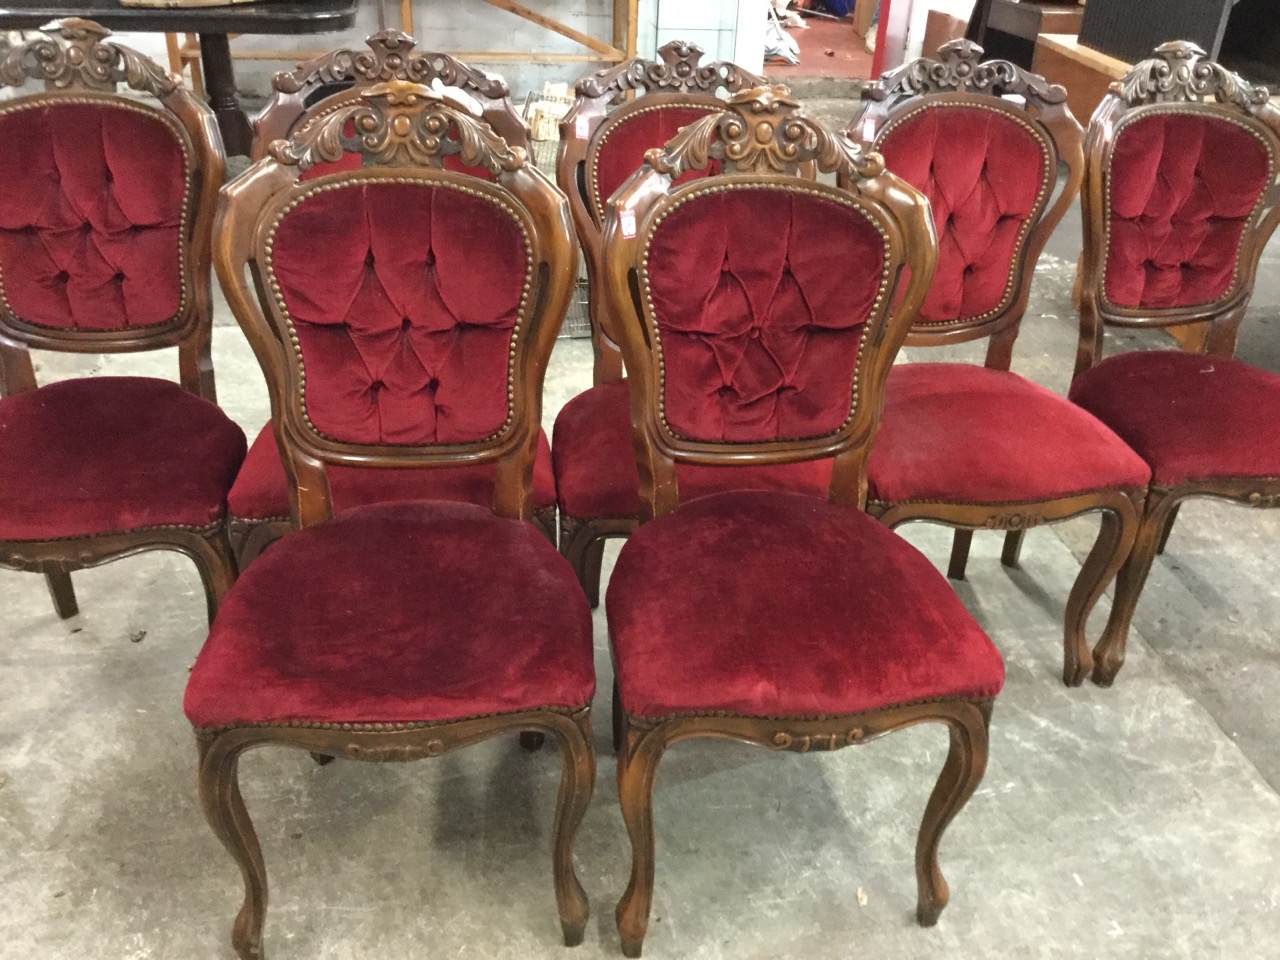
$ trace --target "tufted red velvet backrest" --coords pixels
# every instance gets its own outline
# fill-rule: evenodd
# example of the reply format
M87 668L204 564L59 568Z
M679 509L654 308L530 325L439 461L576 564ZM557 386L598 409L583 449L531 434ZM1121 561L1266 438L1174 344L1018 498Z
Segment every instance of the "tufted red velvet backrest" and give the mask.
M734 185L695 191L669 209L653 229L640 279L658 331L663 365L662 414L673 433L686 439L705 442L756 442L819 437L835 432L849 419L856 399L855 374L864 326L883 288L887 247L880 229L853 203L795 188Z
M1236 286L1238 253L1245 228L1275 176L1274 161L1262 139L1242 124L1200 113L1145 111L1124 122L1118 130L1105 177L1105 297L1112 305L1130 308L1161 309L1207 305L1229 294Z
M509 378L515 328L525 310L530 278L530 248L520 220L496 198L454 182L396 183L384 178L347 180L335 186L316 185L284 212L275 229L266 268L276 283L296 341L302 370L305 416L318 432L336 441L371 444L422 445L478 442L497 434L510 418Z
M1056 174L1052 144L1031 123L1003 110L966 103L935 102L904 114L887 126L875 143L888 169L925 194L930 201L939 242L938 268L918 319L919 324L971 322L995 316L1008 307L1014 295L1018 270L1030 233L1047 202Z
M590 209L597 223L603 222L605 201L642 165L646 151L665 144L683 127L709 114L719 112L722 107L711 101L705 105L677 103L649 103L638 109L621 112L605 120L589 149L586 166L587 191ZM718 173L721 165L713 160L704 170L690 170L677 180L677 184Z
M181 128L164 114L141 103L84 98L62 102L15 102L0 107L0 293L13 315L31 325L71 331L122 331L168 325L185 309L184 258L188 252L184 230L192 203L191 162Z

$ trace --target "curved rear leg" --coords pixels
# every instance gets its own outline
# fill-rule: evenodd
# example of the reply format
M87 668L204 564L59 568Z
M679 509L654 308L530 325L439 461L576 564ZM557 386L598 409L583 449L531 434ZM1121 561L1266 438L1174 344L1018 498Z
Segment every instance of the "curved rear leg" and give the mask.
M214 531L197 538L196 548L191 554L199 570L206 594L208 620L211 625L221 602L237 578L237 568L235 558L225 526L220 526Z
M1180 505L1175 505L1169 513L1168 517L1164 524L1156 550L1157 555L1162 555L1165 551L1168 540L1171 534L1177 518L1180 507Z
M573 842L593 793L595 774L595 759L591 744L590 718L585 712L562 725L561 750L563 761L562 781L558 798L553 839L553 873L558 907L566 946L576 946L582 942L589 913L588 900L575 872L572 854Z
M44 574L57 616L64 620L76 616L79 612L78 606L70 573L66 571L46 571Z
M1007 567L1018 567L1020 563L1020 556L1026 530L1020 529L1018 530L1009 530L1006 534L1001 557L1001 564Z
M1064 652L1063 683L1069 686L1079 686L1093 666L1093 657L1087 641L1086 630L1089 615L1110 582L1114 579L1129 555L1138 532L1139 514L1131 501L1126 501L1127 506L1103 511L1098 536L1075 581L1067 602L1064 621Z
M959 529L954 531L952 549L947 574L948 578L956 580L964 580L974 531Z
M198 781L199 796L207 821L240 868L245 884L245 898L233 925L232 944L240 960L262 960L262 934L267 904L267 880L260 846L238 787L238 758L250 744L243 742L231 731L207 740L199 738L200 762Z
M957 703L954 717L939 717L948 724L950 735L950 750L926 808L917 841L916 862L918 885L917 920L923 926L934 926L949 899L949 889L938 864L938 848L943 832L976 789L985 771L988 751L989 706L984 709L970 703Z

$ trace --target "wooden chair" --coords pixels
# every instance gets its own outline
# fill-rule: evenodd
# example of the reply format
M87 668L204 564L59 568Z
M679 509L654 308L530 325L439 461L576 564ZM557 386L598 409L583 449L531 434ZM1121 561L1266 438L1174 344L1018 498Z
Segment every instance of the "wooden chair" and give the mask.
M368 50L338 50L275 76L273 97L255 119L254 159L266 157L270 144L309 124L320 123L334 111L345 110L368 86L394 79L430 85L434 81L465 91L479 102L489 125L511 145L529 150L529 130L510 101L508 85L502 78L473 68L447 54L416 49L414 39L398 31L386 29L367 38ZM266 424L255 439L229 495L231 537L241 567L248 564L267 546L294 528L289 516L288 483L270 424ZM440 471L367 471L335 466L331 472L336 507L340 510L360 504L409 499L443 499L486 504L493 496L494 466L490 464ZM549 442L542 435L534 475L535 519L554 543L556 500ZM311 177L328 167L339 169L359 166L360 154L351 152L332 165L321 164L307 173ZM463 165L456 155L448 155L445 164L456 170L491 180L486 168Z
M929 196L939 238L939 262L933 285L907 338L908 346L937 346L988 338L985 366L961 363L909 363L896 366L889 376L882 427L869 463L869 510L890 527L913 521L940 522L956 529L948 576L963 580L973 530L1006 531L1002 563L1015 567L1026 530L1095 511L1103 514L1099 535L1070 593L1065 612L1063 680L1079 685L1093 663L1085 631L1089 614L1126 557L1135 537L1149 470L1108 427L1062 397L1010 371L1012 351L1028 301L1035 264L1047 240L1078 192L1083 166L1082 131L1066 106L1066 91L1006 61L981 62L982 48L963 38L941 46L938 60L921 58L887 74L863 91L863 105L848 129L866 148L882 152L887 167ZM1053 196L1061 164L1066 178Z
M603 243L610 309L628 368L644 521L623 547L608 586L607 611L616 676L614 720L620 799L633 850L631 881L616 910L624 954L640 955L654 883L653 786L658 763L670 745L692 738L736 739L777 750L832 750L916 723L939 722L950 729L951 749L924 816L917 849L920 923L934 924L949 895L936 860L940 834L977 786L986 763L988 717L1004 676L1000 655L927 558L863 511L867 451L877 426L885 377L929 286L938 253L925 198L850 141L807 118L782 86L744 91L729 99L728 110L686 126L610 199ZM832 459L828 499L773 491L727 491L682 503L677 463L781 463ZM797 176L801 162L844 176L848 191ZM720 173L682 184L683 175L714 163Z
M595 357L594 387L572 399L556 419L552 444L560 523L560 549L574 567L593 605L598 602L601 563L606 539L627 536L636 526L640 507L631 436L628 392L623 376L621 358L599 280L603 272L600 235L607 199L642 162L646 151L660 146L683 126L722 109L721 91L731 94L766 83L763 79L725 61L701 64L702 50L693 44L673 40L659 50L661 61L634 60L578 81L576 102L563 120L556 174L562 190L569 196L578 235L586 256ZM734 488L766 488L825 495L831 465L821 462L762 467L753 466L708 468L687 463L679 466L687 497ZM641 94L609 109L615 102L632 93Z
M1224 499L1255 507L1272 507L1280 498L1280 377L1232 359L1264 246L1280 221L1280 112L1263 87L1253 87L1214 62L1192 43L1172 42L1157 48L1152 58L1137 64L1101 103L1088 130L1086 188L1083 196L1084 244L1076 288L1081 318L1079 349L1070 398L1107 424L1143 458L1153 474L1135 544L1117 579L1112 622L1095 652L1094 681L1109 686L1123 663L1128 626L1156 553L1160 551L1183 501L1197 497ZM1192 341L1204 352L1138 351L1101 359L1104 325L1167 328L1194 324Z
M590 797L595 773L588 714L594 686L590 609L569 567L533 524L532 481L545 367L572 293L577 266L567 205L556 187L451 94L403 80L371 85L345 108L283 142L224 190L215 255L219 279L266 375L298 530L250 566L229 596L191 673L184 704L200 747L199 791L207 818L245 875L245 901L233 930L233 944L244 960L261 955L267 883L261 853L237 785L237 761L245 750L269 744L376 762L428 758L512 730L558 736L565 765L553 843L555 889L567 944L582 940L588 905L573 870L570 844ZM423 500L362 506L336 515L329 480L331 468L437 470L492 463L496 474L491 505ZM306 172L356 150L365 166L307 178ZM495 183L443 168L446 155L488 170Z
M211 353L210 233L225 161L213 114L155 62L110 39L110 32L90 21L66 18L35 39L9 49L0 61L0 86L20 88L29 80L43 83L41 91L0 101L0 518L0 565L44 573L59 617L78 613L70 572L153 549L178 550L194 559L204 584L210 618L236 574L225 530L226 493L245 454L245 435L216 405ZM38 386L28 349L98 354L132 352L177 346L180 383L141 377L87 377Z

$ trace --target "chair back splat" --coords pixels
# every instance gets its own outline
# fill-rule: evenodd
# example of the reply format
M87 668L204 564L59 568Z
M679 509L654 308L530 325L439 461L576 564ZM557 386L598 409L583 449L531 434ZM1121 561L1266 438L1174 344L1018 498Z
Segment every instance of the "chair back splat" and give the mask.
M215 396L211 358L210 226L226 164L213 114L157 64L110 39L110 31L85 19L70 18L45 27L47 33L9 49L0 60L0 87L19 88L32 81L43 83L44 90L0 102L0 273L0 395L36 389L28 348L80 352L127 352L178 346L182 387L211 401Z
M635 443L640 467L642 520L663 514L677 506L675 462L734 465L788 463L834 457L830 500L860 506L865 502L865 459L880 416L885 376L928 290L938 253L927 200L885 169L880 158L808 118L785 88L762 86L733 95L722 110L690 124L663 148L649 151L645 165L610 199L603 236L610 312L619 319L620 342L630 376ZM846 190L811 181L800 174L807 163L844 178ZM720 174L684 183L680 178L718 162Z
M334 512L325 471L328 465L429 468L495 463L494 511L502 516L530 519L532 471L539 437L542 385L548 358L573 289L576 260L567 202L550 181L481 119L480 107L464 94L399 79L364 88L337 110L324 100L301 119L291 140L273 142L268 155L223 191L215 262L228 299L266 373L281 456L290 480L294 520L302 527L322 522ZM334 169L308 180L306 172L352 153L362 157L359 169ZM493 182L445 168L448 161L487 172Z
M590 309L596 361L595 383L615 382L623 377L618 350L595 278L603 274L600 245L606 204L612 194L642 162L645 152L666 143L682 127L723 108L721 95L766 85L765 79L727 61L702 62L704 51L698 45L679 40L667 43L658 50L659 61L635 58L578 80L575 102L560 124L560 145L557 160L557 182L570 201L575 225L584 251L591 290ZM716 172L715 163L705 170L686 174L690 177Z
M1172 327L1190 324L1189 348L1227 357L1234 355L1237 332L1252 293L1260 255L1280 220L1280 112L1265 87L1251 85L1213 61L1196 45L1178 40L1161 46L1113 86L1092 117L1086 141L1087 171L1082 203L1084 238L1076 288L1082 323L1075 374L1093 367L1102 357L1103 325Z
M272 141L290 136L305 113L325 98L338 105L360 95L361 89L398 79L431 87L435 83L462 90L479 102L484 119L512 146L530 148L529 128L510 101L510 90L503 77L477 69L446 53L418 49L414 38L397 30L382 30L366 38L367 50L340 49L297 65L294 70L277 73L273 80L273 95L254 121L253 160L264 158Z
M928 346L991 337L986 365L1007 370L1020 323L1028 301L1035 265L1048 239L1079 191L1083 168L1082 130L1066 105L1066 90L1005 60L982 61L982 47L961 38L940 47L937 60L922 57L888 73L862 90L862 106L846 130L851 137L884 156L886 167L926 194L933 210L939 241L939 260L934 282L906 343L910 346ZM1066 171L1055 197L1061 164Z

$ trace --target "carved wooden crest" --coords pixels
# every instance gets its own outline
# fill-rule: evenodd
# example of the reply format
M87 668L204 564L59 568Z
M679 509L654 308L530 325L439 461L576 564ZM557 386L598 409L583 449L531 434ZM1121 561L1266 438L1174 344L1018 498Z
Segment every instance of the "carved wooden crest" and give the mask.
M467 165L483 167L495 176L519 168L525 164L525 150L511 146L481 119L480 104L458 91L445 88L438 80L435 88L403 80L394 80L367 88L360 99L319 119L289 140L276 140L269 146L269 154L280 163L305 169L323 162L335 162L345 154L361 153L367 166L443 166L445 156L458 155Z
M714 94L720 87L731 93L745 88L767 85L766 80L739 67L731 62L719 61L700 64L705 51L695 44L683 41L671 41L658 49L659 61L633 59L579 80L575 89L580 96L596 98L617 94L632 89L643 89L653 92Z
M920 95L955 92L966 92L1000 96L1008 94L1019 95L1031 102L1045 106L1066 102L1067 92L1064 87L1049 83L1038 75L1027 71L1007 60L982 61L983 48L967 39L956 39L945 44L938 50L939 60L922 57L886 73L873 84L863 87L862 96L864 100L890 102Z
M107 39L112 32L91 21L78 18L65 18L42 27L43 34L27 42L10 48L0 60L0 85L20 87L29 79L43 81L47 89L58 90L84 89L115 93L119 84L160 97L170 93L180 86L178 79L168 74L159 64L129 48Z
M492 99L503 99L509 95L509 87L503 79L472 67L448 54L416 49L416 41L405 33L395 30L383 30L366 38L367 50L340 49L298 65L294 70L277 73L272 83L275 89L284 93L296 93L313 84L361 81L372 84L399 80L426 85L437 79L446 86L458 87Z
M1213 98L1220 103L1230 103L1250 112L1270 101L1266 87L1255 87L1214 61L1196 44L1185 41L1172 41L1157 47L1152 58L1138 62L1126 76L1110 86L1110 92L1122 98L1130 105L1170 102L1198 102Z
M704 169L710 160L719 160L727 171L746 173L796 173L800 164L814 161L822 172L844 173L852 179L877 176L885 169L880 154L866 152L846 136L831 131L803 113L799 103L785 86L761 86L738 92L726 102L724 111L706 116L683 128L665 147L649 150L645 159L653 169L674 178L691 169Z

